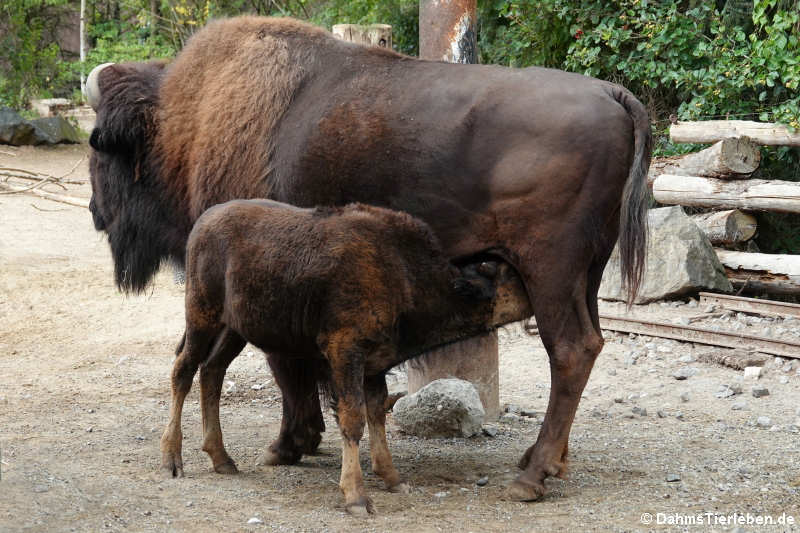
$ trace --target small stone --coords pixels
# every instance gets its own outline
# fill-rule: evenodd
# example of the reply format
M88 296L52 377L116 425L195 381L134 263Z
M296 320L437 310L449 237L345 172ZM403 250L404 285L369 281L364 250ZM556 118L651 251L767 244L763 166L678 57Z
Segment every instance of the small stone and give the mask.
M789 382L789 377L787 376L780 376L779 381L782 384L788 384Z
M770 427L769 431L771 432L775 432L780 431L780 426L776 425L774 425Z
M251 389L256 391L261 390L264 388L264 384L253 384L252 386L251 384Z
M519 414L523 417L532 418L536 418L536 412L532 410L521 410Z
M260 518L256 517L253 517L249 519L247 523L250 525L264 524L263 523L263 522Z
M515 423L520 421L521 417L515 414L511 413L505 413L500 417L500 421L502 422L511 423Z
M688 355L684 355L679 358L679 362L684 363L691 363L695 362L695 358L690 354L686 354Z
M699 373L699 369L692 367L682 367L674 372L672 375L676 380L684 380L695 375Z
M611 376L616 376L617 374L616 369L612 368L610 368L607 372L608 375Z
M490 425L487 425L482 427L482 432L487 436L492 438L496 437L498 433L498 429L494 426Z
M678 474L670 473L671 474L667 474L665 480L668 482L676 482L681 480L680 476Z
M771 425L771 420L769 417L765 416L759 416L756 421L756 425L761 428L769 428Z
M624 398L620 397L615 397L613 401L616 403L622 403L624 402Z
M42 493L47 492L49 491L49 487L45 485L36 485L32 490L36 493Z
M448 491L442 491L434 494L434 497L438 499L442 499L450 495Z
M672 349L668 346L664 345L661 345L657 346L656 351L659 353L672 353Z
M480 478L476 481L476 485L481 487L487 485L489 480L487 476L485 476Z
M788 361L783 365L782 370L784 372L788 373L792 371L794 369L794 365L792 361Z
M249 350L246 352L246 356L248 357L252 357L254 354L255 353L251 350Z
M93 431L93 427L88 427L86 431L90 433L94 432Z
M690 308L695 308L699 305L697 300L692 299L691 298L687 304L687 306Z
M193 506L193 502L191 501L187 501L185 504L186 507L191 507Z
M647 412L646 409L638 406L634 406L631 410L633 414L636 414L640 416L645 417L647 416Z
M521 411L520 407L514 404L506 404L505 407L504 411L507 413L517 414Z
M666 418L666 416L667 416L665 412L661 410L658 410L656 414L657 414L658 418Z
M744 379L751 379L756 380L760 378L762 371L762 367L750 366L744 369Z
M688 391L687 391L680 394L680 398L683 403L685 403L689 401L689 395Z
M770 394L768 389L766 387L762 386L754 386L751 390L752 396L756 398L767 396Z
M679 420L683 420L684 418L683 412L679 411L675 413L675 418Z
M744 410L748 407L747 406L746 402L742 401L733 404L731 407L732 410Z

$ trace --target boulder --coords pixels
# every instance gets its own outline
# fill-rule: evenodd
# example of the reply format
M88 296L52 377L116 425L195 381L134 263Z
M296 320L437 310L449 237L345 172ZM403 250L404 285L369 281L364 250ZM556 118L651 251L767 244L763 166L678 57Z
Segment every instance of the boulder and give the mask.
M706 236L690 218L685 214L680 206L651 209L648 214L649 225L648 246L645 273L636 303L645 303L675 297L703 290L728 292L732 291L732 287L725 274L724 269ZM606 267L599 292L599 297L608 300L624 300L625 296L622 290L618 250L616 246Z
M485 414L479 395L474 385L466 381L453 378L434 380L413 394L398 399L393 408L394 420L403 432L423 437L469 437L480 432Z
M0 143L18 146L25 145L52 145L60 143L81 143L79 132L67 120L60 116L43 118L27 121L14 111L8 108L0 108Z
M61 143L67 143L76 144L81 142L79 134L75 127L71 123L61 116L41 118L32 120L31 123L35 129L35 134L36 138L34 144L46 144L51 145Z
M35 127L10 108L2 107L0 110L0 143L18 146L28 144L32 144L35 137Z

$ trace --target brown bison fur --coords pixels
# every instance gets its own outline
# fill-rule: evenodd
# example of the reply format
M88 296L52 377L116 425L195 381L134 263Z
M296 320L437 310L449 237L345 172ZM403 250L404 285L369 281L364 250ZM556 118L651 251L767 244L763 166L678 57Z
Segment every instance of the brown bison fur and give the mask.
M186 333L172 373L173 397L171 419L162 439L163 467L173 475L182 475L180 418L182 405L195 373L200 366L204 445L217 472L236 472L235 464L224 449L219 421L219 396L226 368L248 341L277 357L302 360L301 369L333 391L343 443L341 484L348 510L355 513L373 512L372 505L364 490L357 447L368 419L373 469L391 490L406 490L388 451L384 429L387 392L384 375L391 367L433 347L490 330L494 312L494 281L474 274L468 278L448 262L432 232L425 224L407 214L359 204L338 208L303 209L267 200L237 200L213 207L199 218L188 240L186 263Z
M550 361L552 388L542 430L519 464L525 469L510 488L510 497L526 501L542 496L547 475L563 474L569 433L581 394L602 344L596 298L602 274L618 236L623 274L631 296L639 286L645 250L646 176L650 158L650 125L644 106L623 87L580 75L539 68L520 69L423 61L382 50L340 42L324 31L291 19L244 17L214 22L198 32L172 63L114 65L97 76L100 93L96 130L92 133L92 211L97 227L108 233L120 288L140 291L165 259L182 263L191 225L207 207L233 199L265 197L303 207L359 202L405 211L426 222L440 241L445 256L456 262L487 253L513 266L526 289ZM284 422L265 459L270 464L280 463L316 449L323 425L314 383L296 362L267 355L278 382L292 384L284 388Z

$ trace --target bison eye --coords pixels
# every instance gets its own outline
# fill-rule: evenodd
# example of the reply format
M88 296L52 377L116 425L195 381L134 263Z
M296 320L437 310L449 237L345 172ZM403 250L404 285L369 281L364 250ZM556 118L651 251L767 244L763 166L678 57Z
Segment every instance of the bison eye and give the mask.
M92 148L96 150L101 150L100 144L100 140L101 132L100 130L101 129L94 127L90 136L89 143Z

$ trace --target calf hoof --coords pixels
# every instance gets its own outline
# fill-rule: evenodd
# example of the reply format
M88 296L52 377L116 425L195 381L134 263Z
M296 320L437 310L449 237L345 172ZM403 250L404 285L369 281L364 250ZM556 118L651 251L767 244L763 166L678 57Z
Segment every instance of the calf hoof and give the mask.
M302 453L308 455L316 455L319 446L322 440L322 435L318 433L310 436L305 444L302 449Z
M161 470L164 475L169 478L180 478L184 477L182 460L178 455L177 459L173 454L164 452L162 456L162 463Z
M530 484L517 479L505 490L505 500L525 502L538 500L543 497L545 493L545 489L543 484Z
M214 465L214 471L220 474L225 474L229 475L234 474L238 474L238 470L233 460L229 458L228 460L218 465Z
M354 516L359 517L365 517L371 514L375 514L375 509L373 504L370 498L364 497L358 501L346 505L346 509L348 513Z
M409 484L404 482L401 482L393 486L388 487L388 491L392 493L408 494L411 492L411 488Z

